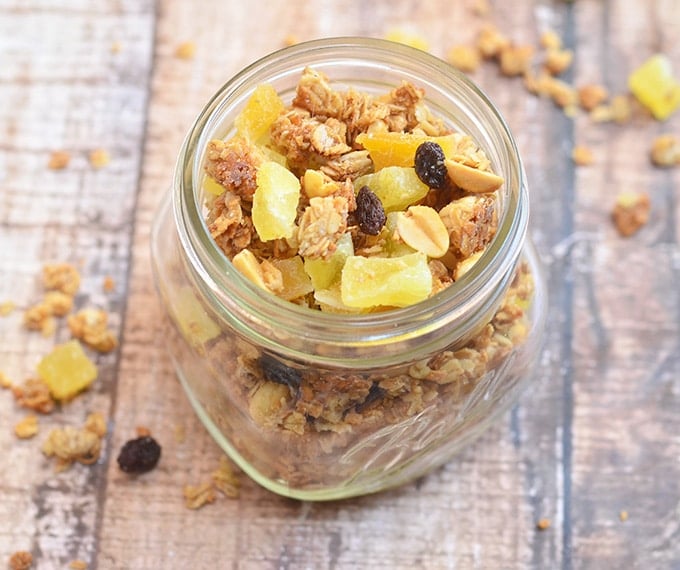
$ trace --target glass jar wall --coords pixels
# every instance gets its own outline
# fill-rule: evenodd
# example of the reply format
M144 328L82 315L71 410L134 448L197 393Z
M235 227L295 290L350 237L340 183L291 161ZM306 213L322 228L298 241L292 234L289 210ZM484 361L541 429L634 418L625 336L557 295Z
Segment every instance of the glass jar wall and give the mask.
M511 405L530 377L539 348L545 317L545 288L536 256L527 238L528 195L521 161L510 132L494 106L476 86L445 63L424 52L374 39L337 38L299 44L272 54L245 69L223 86L197 118L180 151L173 185L157 213L152 234L152 257L157 286L167 315L169 353L194 409L221 447L252 478L275 493L307 500L328 500L373 492L406 482L444 463ZM315 310L276 297L243 277L212 239L205 220L204 162L208 141L233 134L234 121L258 85L271 84L285 102L290 103L303 70L309 66L327 75L336 87L381 94L407 81L425 90L426 105L452 129L470 135L485 152L494 168L506 181L499 192L498 226L495 236L469 270L446 289L416 304L380 312L340 314Z

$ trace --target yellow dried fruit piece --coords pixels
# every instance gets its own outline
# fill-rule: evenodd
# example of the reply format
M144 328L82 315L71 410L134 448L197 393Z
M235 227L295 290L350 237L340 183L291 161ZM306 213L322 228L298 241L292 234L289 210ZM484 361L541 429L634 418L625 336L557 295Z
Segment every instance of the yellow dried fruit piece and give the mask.
M268 131L271 125L276 119L284 108L284 104L273 86L267 83L258 85L251 96L243 109L235 119L235 124L238 134L251 141L256 141L265 135Z
M191 344L195 346L200 346L217 337L220 333L220 328L208 315L202 304L199 301L192 288L188 286L184 286L179 290L176 302L173 308L176 320L184 337L190 340Z
M209 195L217 197L223 194L226 189L212 177L205 175L203 182L203 188L205 192Z
M311 279L305 270L302 258L298 255L285 259L273 259L269 262L282 273L282 287L280 291L276 291L276 294L286 300L293 300L304 296L313 291L313 287Z
M342 298L340 282L338 282L326 289L319 289L314 291L314 299L318 304L321 311L330 313L351 314L357 314L368 311L359 308L346 306L343 302Z
M293 235L300 192L300 182L294 174L283 166L273 161L264 161L257 172L257 186L253 196L252 215L252 221L262 242L280 238L288 238Z
M458 187L466 191L476 193L488 193L497 190L504 182L503 178L493 173L470 167L459 162L447 158L445 161L449 177Z
M654 117L659 120L666 120L680 105L680 83L674 78L670 60L665 54L655 54L647 60L630 74L628 81L630 90L640 103L650 110Z
M93 383L97 376L98 371L95 365L86 355L80 343L76 340L72 340L56 347L39 362L37 369L38 375L48 387L53 398L60 401L68 401L87 388Z
M354 183L356 193L365 185L379 198L386 212L405 210L409 206L423 199L429 191L429 187L420 180L412 167L389 166L382 169L377 172L365 175L356 179Z
M437 211L428 206L417 205L409 207L407 211L399 213L397 219L397 230L401 239L409 246L431 258L439 258L446 254L449 248L449 233Z
M395 258L387 258L352 256L347 259L341 275L341 297L344 304L351 307L366 308L380 306L405 307L426 299L432 291L432 280L426 255L419 252Z
M356 142L360 144L368 151L376 171L389 166L413 167L416 149L424 142L428 141L435 142L441 146L445 156L450 157L456 153L462 137L458 134L438 136L431 136L407 133L391 132L376 132L374 133L361 133L356 138Z
M349 233L344 233L337 242L335 252L327 259L306 259L304 262L304 269L311 279L314 290L327 289L333 283L339 280L341 272L347 258L354 255L354 250L352 238Z

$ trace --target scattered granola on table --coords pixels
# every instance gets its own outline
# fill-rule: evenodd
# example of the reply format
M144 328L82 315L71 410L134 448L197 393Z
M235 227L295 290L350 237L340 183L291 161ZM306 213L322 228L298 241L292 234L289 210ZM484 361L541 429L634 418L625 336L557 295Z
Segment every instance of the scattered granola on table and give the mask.
M25 417L17 423L15 424L14 429L15 435L20 439L29 439L37 435L39 430L38 417L32 414Z
M59 170L63 169L67 167L69 163L71 158L70 154L66 151L55 151L51 153L48 162L48 168L54 170Z
M43 380L36 378L29 378L21 385L12 385L13 394L17 404L22 407L44 414L49 414L54 410L55 402L48 386Z
M89 154L89 159L90 165L94 168L102 168L106 166L110 163L110 156L107 150L103 149L93 149Z
M4 302L0 302L0 317L6 316L12 313L16 307L16 304L12 301L2 301Z
M197 486L185 485L183 491L186 509L196 510L206 505L214 502L217 497L212 481L209 481Z
M190 41L186 41L181 43L176 47L175 52L175 56L180 59L184 59L189 60L194 58L196 50L196 46L194 42Z
M106 426L103 416L99 413L91 413L87 418L82 428L67 426L51 430L43 444L42 451L46 457L54 457L56 461L55 471L60 472L66 470L75 462L90 465L95 463L99 459L102 447L102 439L106 433Z
M107 312L101 309L89 308L83 308L75 314L68 316L67 323L73 337L80 340L91 348L99 352L104 353L110 352L118 346L118 342L113 332L108 329L108 316Z
M537 521L536 526L539 531L544 531L550 528L551 524L551 523L550 519L546 518L542 518Z
M213 472L211 476L214 487L228 498L234 499L239 497L241 483L235 468L227 457L222 456L220 459L220 464L218 469Z
M8 389L12 388L13 384L13 382L9 379L5 373L0 371L0 388L4 389Z
M680 165L680 138L670 134L665 134L657 137L653 142L650 154L652 163L657 166L662 167L670 167Z
M31 553L27 551L15 551L11 556L8 562L9 570L29 570L33 563L33 557Z
M617 198L612 213L612 218L615 226L621 236L628 237L635 233L648 222L651 208L651 203L647 193L631 191L621 193Z
M589 147L582 145L578 145L573 148L572 153L572 159L576 165L581 166L586 166L590 165L594 163L594 155L592 151Z

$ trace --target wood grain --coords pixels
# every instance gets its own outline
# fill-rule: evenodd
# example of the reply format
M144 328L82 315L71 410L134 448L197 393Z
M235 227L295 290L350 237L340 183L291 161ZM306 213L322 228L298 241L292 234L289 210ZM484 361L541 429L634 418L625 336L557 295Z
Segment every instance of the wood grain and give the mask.
M470 11L474 2L271 2L251 0L247 9L235 2L62 0L0 3L0 266L0 297L25 307L40 297L39 268L47 260L79 261L85 279L77 302L107 307L122 338L119 352L99 359L101 375L95 389L43 420L39 440L16 442L11 427L22 415L5 391L0 396L0 514L0 565L17 548L32 550L39 569L64 568L76 557L87 561L90 569L225 568L541 569L680 568L680 317L677 171L650 168L647 151L655 134L680 131L680 115L663 125L645 118L624 126L595 124L582 113L572 120L549 101L528 96L520 80L503 78L490 63L473 76L497 104L514 132L527 170L532 204L532 235L544 262L550 293L549 327L535 383L512 412L445 467L410 485L374 496L328 504L303 503L274 496L245 479L239 500L223 499L196 512L183 507L182 485L203 482L218 464L221 453L195 417L172 372L165 350L149 262L149 230L159 201L170 185L175 157L185 132L210 95L238 69L281 46L290 33L300 40L339 35L381 36L396 26L428 37L431 52L442 57L453 43L471 43L482 21ZM625 91L628 71L658 49L680 63L680 6L673 0L627 2L523 0L510 3L494 2L490 18L517 42L536 44L543 29L555 28L575 52L575 64L565 77L576 84L603 83L614 93ZM37 449L49 426L80 423L92 409L108 415L110 432L103 460L94 467L77 466L58 476ZM54 340L22 331L20 310L0 319L0 369L18 381L30 375L38 359L56 342L69 337L61 325ZM153 472L133 479L119 471L114 457L139 425L148 427L164 446L161 464ZM620 239L608 219L617 192L633 189L649 191L653 203L652 222L633 238ZM569 156L576 142L593 147L596 164L576 169ZM69 149L74 159L63 172L45 169L50 150ZM86 154L98 146L113 154L108 168L93 170ZM196 43L194 59L178 59L174 51L184 40ZM112 275L118 287L111 295L100 292L104 275ZM542 516L552 521L544 532L535 527Z

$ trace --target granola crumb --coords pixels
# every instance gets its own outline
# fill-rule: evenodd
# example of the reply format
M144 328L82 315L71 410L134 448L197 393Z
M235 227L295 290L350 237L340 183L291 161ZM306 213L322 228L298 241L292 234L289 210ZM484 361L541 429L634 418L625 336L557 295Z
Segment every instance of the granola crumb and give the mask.
M548 29L543 32L540 37L539 41L542 48L549 50L553 49L558 50L562 48L562 41L560 37L557 32L551 29Z
M31 553L27 551L15 551L11 556L8 563L10 570L28 570L32 565L33 561L33 557Z
M113 332L107 329L108 315L104 310L91 308L85 308L73 315L69 315L67 323L73 337L83 341L86 345L95 350L102 353L106 353L110 352L116 348L118 344L117 340Z
M37 331L41 331L44 336L48 336L55 330L56 326L53 316L51 307L44 301L43 301L31 306L24 312L23 319L24 327L28 330Z
M619 513L619 518L621 522L625 522L628 520L629 516L628 512L625 510L621 510Z
M137 437L146 437L151 436L151 431L148 427L140 425L141 426L137 426L135 430Z
M569 68L573 60L573 51L566 49L549 49L546 54L544 65L548 72L553 75L560 75Z
M184 485L183 492L186 508L193 510L199 509L207 504L213 503L216 499L215 489L211 481L196 486Z
M15 310L16 306L14 302L12 301L3 301L5 302L0 302L0 317L6 316L10 314Z
M114 291L116 286L115 280L110 276L105 276L102 285L102 289L105 293L109 293Z
M63 317L71 311L73 307L73 298L72 296L57 290L47 291L44 298L44 303L52 315L59 317Z
M291 33L289 34L288 34L284 37L283 42L284 46L292 46L298 44L300 41L297 35Z
M491 8L490 3L489 5L489 0L474 0L472 7L472 11L475 16L482 17L486 17L490 14Z
M657 137L653 142L650 154L652 163L656 166L663 167L670 167L680 165L680 139L670 134L665 134Z
M89 155L89 159L90 165L94 168L102 168L110 163L110 155L107 150L99 148L91 151Z
M472 47L464 45L455 45L447 52L447 61L456 68L464 72L470 73L475 71L480 65L480 56L479 51Z
M77 559L78 560L74 560L69 563L69 568L72 570L87 570L88 566L87 562Z
M50 156L48 162L48 168L54 170L58 170L65 169L68 165L70 161L71 156L69 152L61 150L53 151Z
M8 389L12 388L13 384L12 382L7 376L4 372L0 372L0 388L4 389Z
M537 530L544 531L551 527L551 523L550 519L546 518L542 518L537 521L536 526Z
M43 266L42 277L44 287L49 290L58 290L69 295L75 295L80 285L80 275L77 269L73 264L67 263L57 263L53 264L47 264Z
M110 48L110 52L113 54L117 54L121 52L123 47L121 42L119 41L115 41L111 43Z
M609 95L608 91L604 86L597 84L588 84L579 87L577 91L579 100L579 103L584 110L589 112L605 102Z
M493 59L498 57L504 49L508 47L510 43L508 39L491 23L483 25L478 34L476 45L481 55L486 59Z
M583 145L578 145L573 148L572 153L572 159L575 164L579 166L587 166L593 164L594 160L594 155L591 149Z
M102 445L102 439L106 432L103 416L97 413L89 415L83 427L79 429L72 426L68 426L51 430L43 444L42 451L47 457L55 457L56 461L55 470L59 472L66 470L75 462L90 465L96 463L100 456Z
M501 72L506 76L511 77L520 76L526 73L529 69L534 52L533 46L527 45L513 45L511 44L501 49L499 62Z
M186 41L179 44L176 48L175 52L175 56L180 59L187 59L185 60L193 59L195 55L196 49L195 43L191 41Z
M176 443L181 444L186 441L186 427L182 424L176 424L174 427L174 438Z
M636 192L632 191L622 193L617 197L616 202L612 211L612 219L615 226L620 235L624 237L629 237L635 233L648 222L651 208L651 203L648 195L643 192Z
M48 414L52 412L55 406L55 402L46 383L39 379L33 378L29 378L20 386L16 385L12 386L12 391L17 404L21 407L26 408L44 414Z
M20 439L29 439L37 435L39 430L38 417L32 414L25 417L17 423L15 424L14 429L15 435Z
M234 499L239 497L241 482L231 462L225 457L221 457L219 468L212 473L212 481L215 488L226 496L226 497Z

